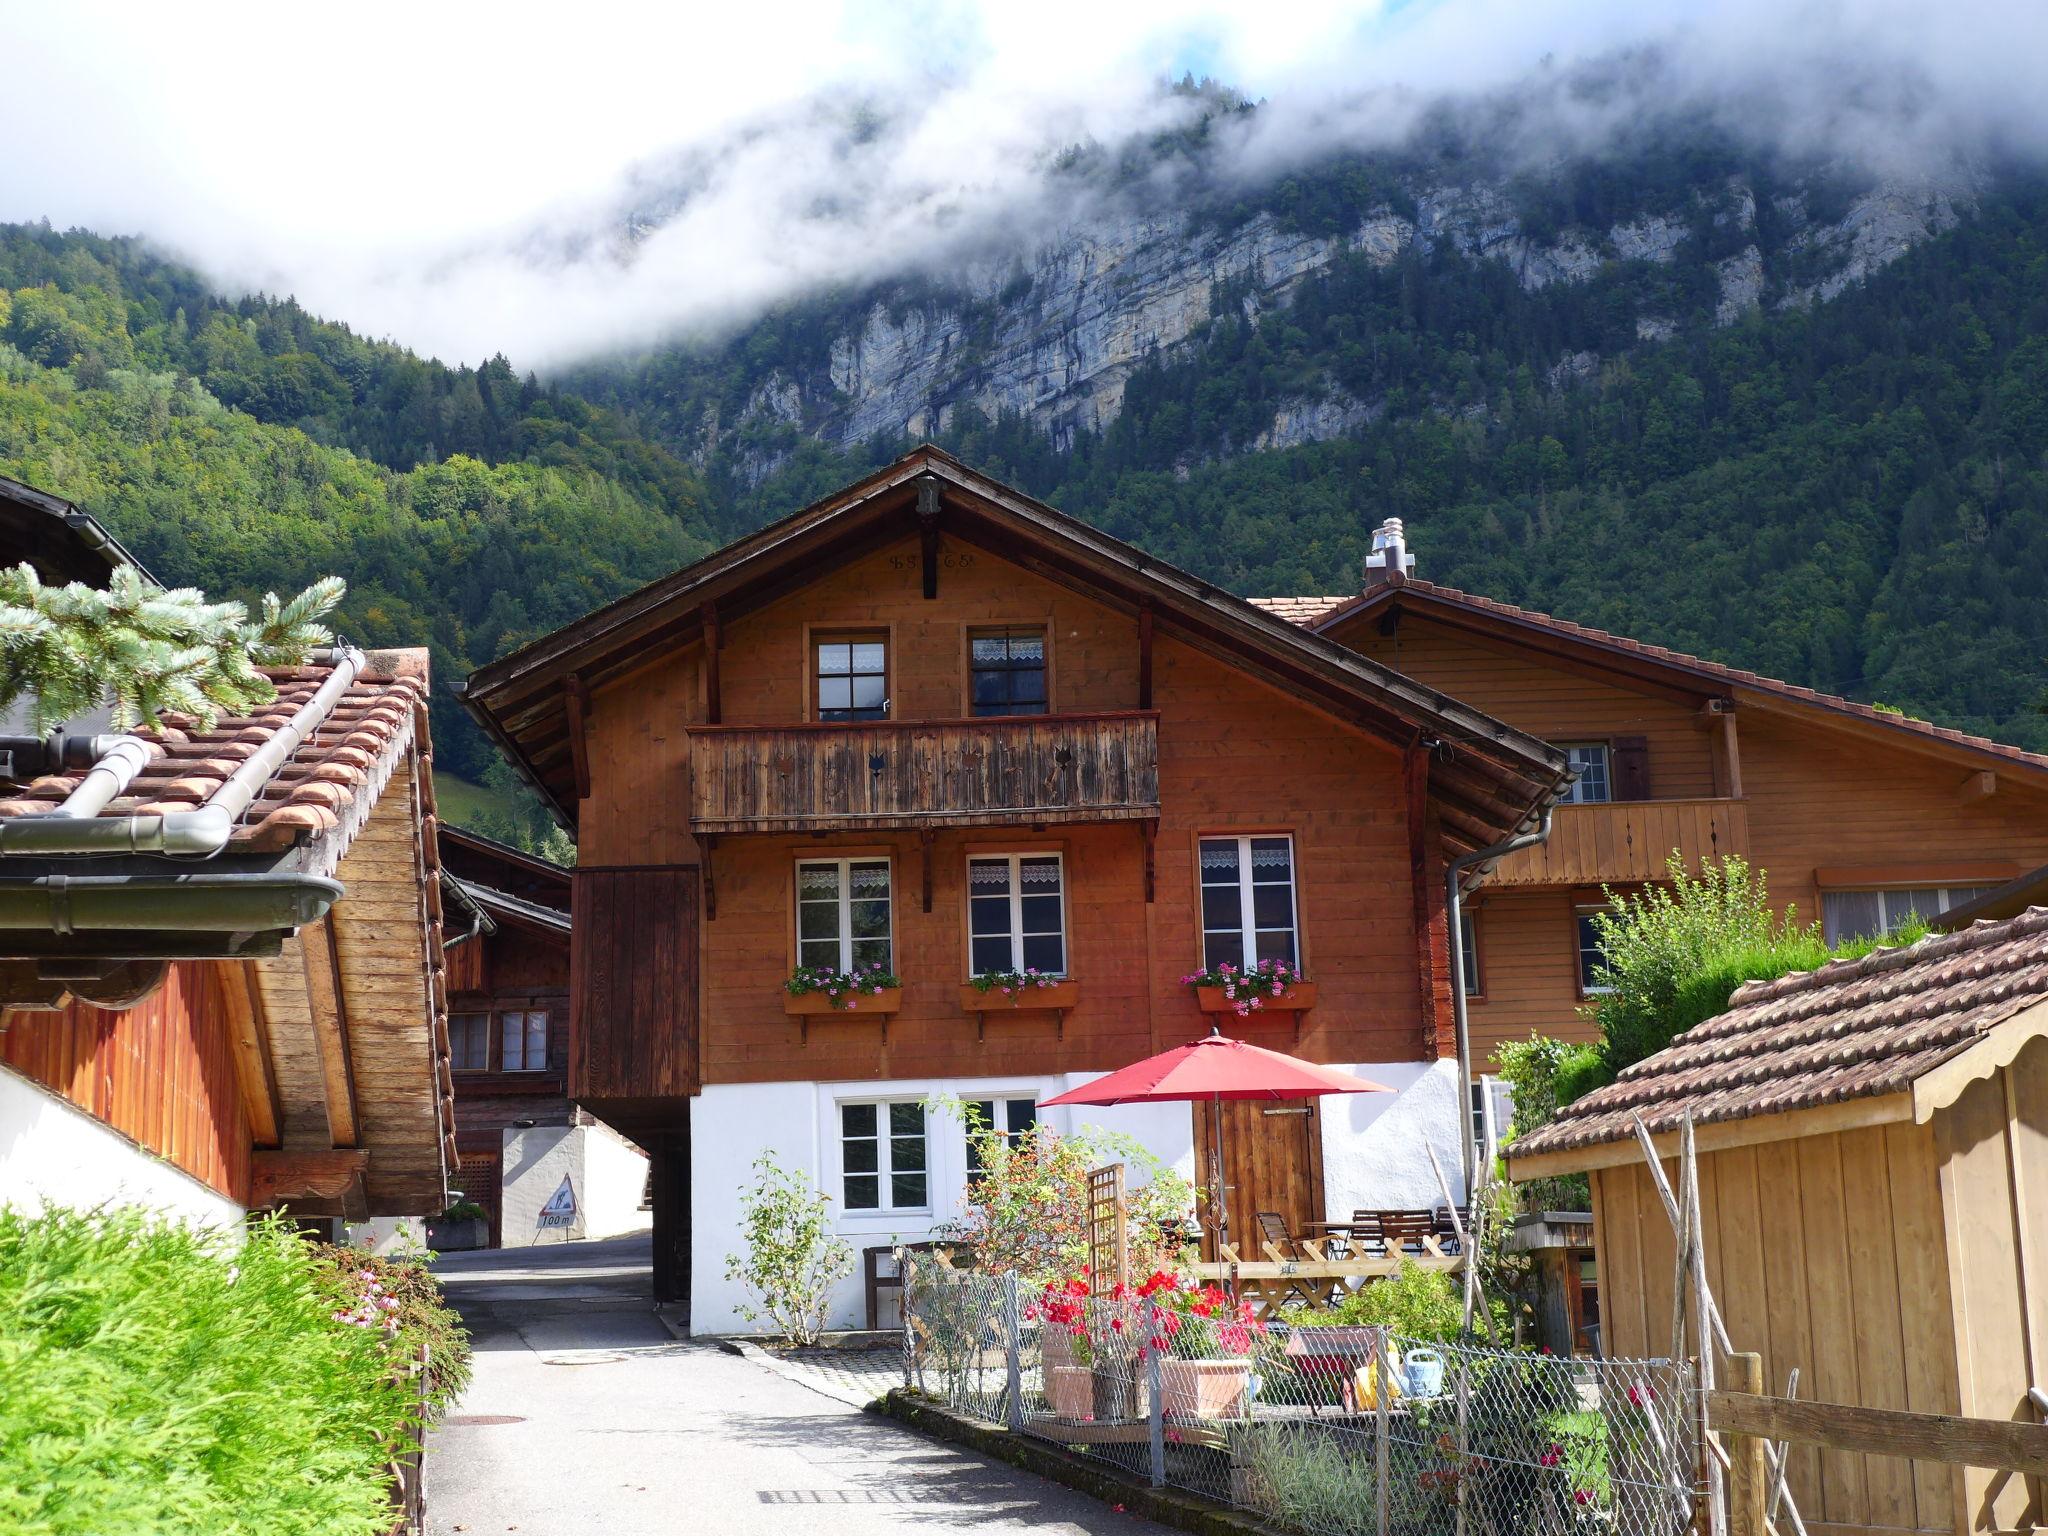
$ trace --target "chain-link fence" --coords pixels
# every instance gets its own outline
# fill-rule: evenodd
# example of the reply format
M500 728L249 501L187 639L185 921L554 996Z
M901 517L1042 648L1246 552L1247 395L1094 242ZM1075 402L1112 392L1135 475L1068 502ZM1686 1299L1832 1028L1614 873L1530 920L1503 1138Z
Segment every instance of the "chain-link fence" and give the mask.
M1111 1463L1137 1477L1223 1499L1306 1536L1679 1536L1691 1527L1696 1503L1698 1403L1686 1361L1581 1361L1404 1339L1376 1327L1243 1326L1227 1308L1208 1315L1154 1299L1021 1295L1014 1280L920 1265L905 1286L905 1384L973 1414Z

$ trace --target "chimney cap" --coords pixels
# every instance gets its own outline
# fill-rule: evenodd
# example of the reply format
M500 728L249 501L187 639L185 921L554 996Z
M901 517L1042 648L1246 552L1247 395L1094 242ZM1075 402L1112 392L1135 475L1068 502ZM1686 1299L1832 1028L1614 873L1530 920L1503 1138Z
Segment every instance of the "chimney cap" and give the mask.
M1379 585L1402 582L1414 573L1415 556L1407 549L1402 519L1388 516L1372 534L1371 551L1364 561L1364 586L1369 590Z

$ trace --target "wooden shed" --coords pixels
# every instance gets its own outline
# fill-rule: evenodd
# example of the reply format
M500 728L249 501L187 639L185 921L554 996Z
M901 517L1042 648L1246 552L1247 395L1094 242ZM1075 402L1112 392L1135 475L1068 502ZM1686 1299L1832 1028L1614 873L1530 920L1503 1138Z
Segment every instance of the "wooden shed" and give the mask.
M2048 909L2035 907L2015 917L1739 990L1728 1008L1514 1145L1508 1167L1516 1180L1583 1170L1591 1176L1606 1354L1619 1357L1669 1354L1675 1238L1632 1127L1639 1113L1661 1152L1673 1156L1685 1116L1694 1119L1708 1276L1736 1349L1762 1353L1768 1391L1781 1392L1796 1366L1802 1397L1856 1406L2040 1423L2033 1389L2048 1389L2048 956ZM1809 1531L2031 1531L2048 1518L2041 1480L2008 1473L1794 1447L1791 1486Z

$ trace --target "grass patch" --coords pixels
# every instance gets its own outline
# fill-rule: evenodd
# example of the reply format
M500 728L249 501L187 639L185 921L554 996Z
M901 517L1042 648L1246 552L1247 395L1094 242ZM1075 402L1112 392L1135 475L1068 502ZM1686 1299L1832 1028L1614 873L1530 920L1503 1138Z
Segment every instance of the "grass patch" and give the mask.
M22 1213L0 1209L0 1530L32 1536L142 1532L198 1536L377 1536L391 1525L384 1464L397 1437L419 1417L419 1385L408 1368L415 1336L405 1324L356 1326L339 1318L368 1291L287 1227L270 1221L232 1232L198 1232L133 1211ZM416 1295L401 1300L394 1315L420 1304Z

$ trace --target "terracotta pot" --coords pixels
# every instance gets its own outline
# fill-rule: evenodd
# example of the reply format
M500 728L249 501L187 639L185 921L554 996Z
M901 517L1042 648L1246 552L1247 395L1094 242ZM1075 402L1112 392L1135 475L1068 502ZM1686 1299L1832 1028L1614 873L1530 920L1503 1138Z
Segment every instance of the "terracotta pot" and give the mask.
M1304 1012L1315 1007L1317 1000L1317 987L1314 983L1298 981L1289 986L1280 997L1259 997L1260 1006L1247 1016L1254 1018L1264 1014ZM1196 990L1198 1005L1204 1013L1235 1015L1237 1001L1227 997L1222 987L1198 986Z
M1048 1322L1041 1325L1041 1356L1044 1367L1049 1370L1074 1364L1073 1341L1071 1333L1066 1327Z
M1184 1360L1167 1358L1161 1361L1161 1392L1165 1414L1187 1418L1219 1418L1244 1416L1252 1366L1247 1359L1204 1359Z
M1077 1421L1091 1420L1094 1416L1093 1373L1086 1367L1070 1365L1048 1366L1044 1370L1044 1393L1051 1413L1058 1418Z

